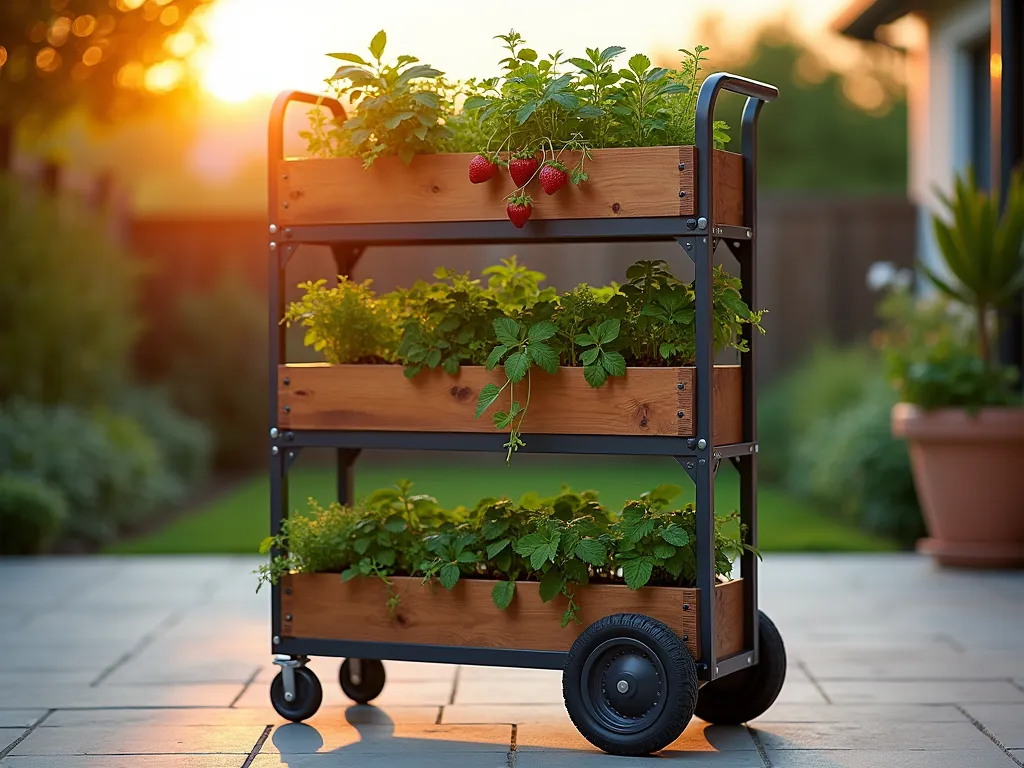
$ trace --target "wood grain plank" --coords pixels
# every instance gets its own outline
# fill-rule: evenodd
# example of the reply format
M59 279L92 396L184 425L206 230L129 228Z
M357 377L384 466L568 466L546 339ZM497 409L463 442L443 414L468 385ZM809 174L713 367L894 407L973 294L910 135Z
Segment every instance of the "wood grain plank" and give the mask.
M490 433L495 429L488 413L479 419L473 418L479 391L487 383L503 384L501 372L474 366L463 367L455 377L440 371L425 371L411 380L405 377L400 366L302 364L279 367L279 426L285 429L453 432ZM693 368L629 368L625 377L614 377L598 390L587 384L579 368L560 368L555 376L538 371L533 377L530 406L524 425L525 434L552 434L693 436L693 393ZM727 367L716 367L716 445L737 441L734 428L741 418L726 411L741 407L740 379ZM525 395L525 384L516 388L521 402Z
M276 218L281 225L475 221L498 221L506 219L504 198L514 191L514 184L504 169L485 184L473 185L468 181L467 170L472 153L417 155L408 166L395 157L380 158L367 170L357 158L282 160L275 175L281 208ZM578 187L567 187L551 197L540 192L535 181L529 189L534 198L533 220L560 219L687 216L696 212L694 147L646 147L593 150L593 160L587 162L589 181ZM716 219L725 224L742 223L742 157L716 150L716 184L721 188ZM560 158L571 165L577 157L567 152ZM736 198L741 208L738 215L733 209ZM741 189L738 199L728 190Z
M716 224L743 226L745 222L744 208L743 157L739 154L722 151L714 151L714 218Z
M660 587L631 590L622 585L594 585L576 588L576 601L580 607L581 624L559 625L568 601L562 595L547 604L540 600L538 582L517 582L514 600L506 611L497 610L491 599L493 580L461 580L451 592L435 584L423 586L420 578L396 577L391 580L401 600L392 617L386 607L387 591L383 584L367 578L343 583L337 574L297 574L284 577L282 584L282 614L293 617L281 627L286 637L430 644L463 647L495 647L537 650L567 651L583 629L602 617L618 613L641 613L667 623L686 643L691 652L698 656L698 593L697 589ZM735 582L717 587L718 609L728 615L737 596L742 603L742 590L735 590ZM715 641L722 656L736 644L730 634L725 642Z

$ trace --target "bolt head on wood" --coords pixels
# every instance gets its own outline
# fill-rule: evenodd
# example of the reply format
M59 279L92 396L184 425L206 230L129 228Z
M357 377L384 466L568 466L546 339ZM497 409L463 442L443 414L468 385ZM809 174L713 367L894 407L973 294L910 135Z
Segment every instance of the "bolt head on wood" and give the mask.
M278 227L274 224L270 224L269 229L270 234L276 234L278 231Z
M270 436L273 440L279 436L279 432L277 428L275 427L270 429Z
M275 251L277 248L277 243L273 241L269 242L269 247L271 251Z

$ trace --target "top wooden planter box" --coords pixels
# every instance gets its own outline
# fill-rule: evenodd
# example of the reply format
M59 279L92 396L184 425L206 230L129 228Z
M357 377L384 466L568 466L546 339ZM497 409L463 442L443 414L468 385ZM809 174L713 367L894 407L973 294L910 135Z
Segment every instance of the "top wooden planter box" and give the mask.
M506 220L503 198L514 191L514 184L504 168L488 182L475 185L468 181L468 167L472 154L417 155L408 166L396 157L384 157L365 170L359 158L282 160L279 164L276 220L285 226L478 221ZM586 167L590 179L579 187L568 186L551 197L542 193L535 181L528 190L534 196L534 208L531 220L694 216L697 209L695 148L691 146L596 149ZM714 207L716 224L743 225L743 156L718 150L714 152ZM578 160L578 153L565 152L560 158L570 167Z

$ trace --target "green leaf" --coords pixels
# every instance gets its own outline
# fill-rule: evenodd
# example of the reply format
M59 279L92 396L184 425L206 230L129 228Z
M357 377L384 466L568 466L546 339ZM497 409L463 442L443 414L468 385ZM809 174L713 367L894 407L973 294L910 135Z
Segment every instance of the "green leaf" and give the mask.
M538 54L532 49L524 48L520 50L517 56L520 60L529 62L533 62L537 60Z
M609 46L600 53L599 61L602 63L606 63L627 50L623 47L619 46Z
M328 56L336 59L366 66L369 66L369 62L365 61L361 56L350 53L329 53Z
M588 366L594 364L597 360L601 353L600 347L593 347L582 352L580 359L584 366Z
M527 351L529 358L545 371L553 375L557 372L559 360L558 355L548 344L536 343L528 346Z
M647 584L653 572L653 564L646 558L636 558L622 562L623 577L626 583L629 588L635 590L640 588Z
M590 334L580 334L575 337L575 343L579 346L592 346L598 343Z
M687 531L681 527L673 524L668 527L661 532L661 537L668 543L678 547L684 547L688 545L690 541L690 537Z
M395 129L405 120L415 117L415 113L406 111L394 114L384 121L384 125L389 129Z
M466 99L463 105L463 111L474 111L488 106L492 101L484 96L474 95Z
M650 499L666 502L670 502L681 494L683 489L679 486L674 484L661 484L650 491L647 495Z
M498 411L493 416L493 422L496 428L500 430L503 430L509 427L514 419L514 414L504 411Z
M459 566L453 563L446 563L440 567L439 575L439 579L442 586L446 589L451 590L459 580L460 574L460 570Z
M487 383L482 387L479 395L476 409L475 418L478 418L494 403L501 393L501 391L498 386L492 383Z
M618 352L605 352L602 356L601 361L602 365L609 375L616 376L621 376L626 374L626 361L622 354Z
M393 566L396 560L396 551L392 548L386 548L378 551L375 558L378 564L385 567L389 567Z
M396 80L396 86L402 86L415 79L434 79L444 73L427 65L421 65L411 67L403 72Z
M525 350L519 350L509 355L505 362L504 366L507 377L511 382L516 383L522 380L526 375L530 366L530 360L529 356Z
M394 514L387 518L384 523L384 527L387 531L395 533L401 533L406 529L407 525L406 521L400 514Z
M493 320L493 327L497 338L500 343L509 347L519 346L519 340L520 326L518 322L510 318L504 317Z
M493 370L500 361L503 355L508 351L508 347L504 345L497 345L491 352L486 361L485 366L487 370Z
M530 557L536 550L547 547L547 540L541 534L534 532L520 538L513 546L514 550L519 554L525 557Z
M603 345L615 340L618 336L620 331L620 320L616 318L612 318L604 321L595 328L590 329L591 333L596 339L598 343Z
M538 342L545 341L555 336L557 332L557 326L553 323L549 321L542 321L531 325L526 336L530 342Z
M259 553L264 555L268 553L272 547L276 538L272 536L268 536L262 540L259 546Z
M356 540L354 546L355 551L359 554L365 554L373 540L367 537L363 537Z
M548 602L555 598L561 591L564 585L564 578L561 572L556 568L551 568L548 572L544 574L541 580L539 588L539 593L543 602Z
M500 610L505 610L510 604L513 598L515 590L515 581L498 581L494 586L492 590L492 599L496 607Z
M521 125L526 122L529 118L536 110L538 106L538 101L532 101L523 105L516 113L516 120L518 125Z
M607 378L607 373L602 365L598 364L584 366L584 377L588 384L596 388L602 386Z
M387 37L385 31L381 29L373 38L370 43L369 48L371 55L373 55L375 59L380 60L386 45Z
M426 366L430 368L435 368L440 364L441 356L441 351L438 349L432 349L427 355L425 361Z
M510 543L510 538L504 538L489 544L486 549L487 558L492 559L505 549Z
M575 555L581 560L591 565L598 566L604 565L607 557L607 552L605 546L599 541L592 539L582 539L577 545L575 549Z
M477 556L474 552L468 551L463 551L456 558L457 562L466 564L471 563L477 562Z
M357 576L361 575L357 567L353 566L342 571L341 576L341 580L346 583Z
M643 54L639 53L632 56L628 61L628 65L631 71L639 76L643 74L651 65L650 59Z
M663 560L670 558L676 553L676 548L668 543L660 543L655 545L654 550L655 556Z
M579 69L588 72L593 71L594 67L593 63L587 59L576 57L574 57L567 60Z

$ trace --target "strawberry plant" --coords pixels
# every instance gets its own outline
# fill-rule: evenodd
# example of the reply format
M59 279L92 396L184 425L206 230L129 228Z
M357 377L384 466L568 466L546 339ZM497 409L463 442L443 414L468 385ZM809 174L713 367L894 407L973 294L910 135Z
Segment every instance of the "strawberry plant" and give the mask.
M537 581L543 602L564 598L563 626L578 619L577 588L588 583L624 583L633 590L646 586L693 586L696 580L695 517L692 504L677 509L672 503L681 489L665 484L628 503L620 513L605 509L594 492L575 493L566 488L556 497L543 498L529 493L516 503L506 499L484 498L472 509L443 510L432 496L413 494L411 484L403 481L393 488L380 489L351 507L335 504L325 507L310 499L310 514L286 518L278 535L267 539L260 549L265 554L271 546L289 551L258 568L259 584L276 583L288 573L334 572L346 581L361 577L379 579L389 587L388 608L393 612L399 602L390 580L395 576L417 576L451 590L461 579L493 579L492 600L497 608L504 611L514 599L517 581ZM733 514L715 520L715 570L720 577L729 577L733 559L746 548Z

